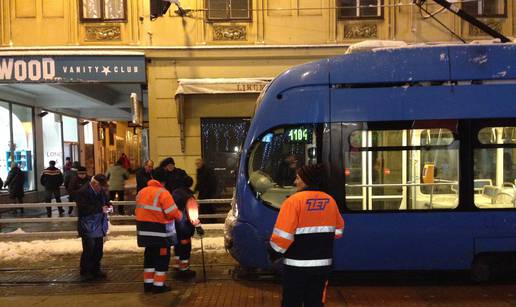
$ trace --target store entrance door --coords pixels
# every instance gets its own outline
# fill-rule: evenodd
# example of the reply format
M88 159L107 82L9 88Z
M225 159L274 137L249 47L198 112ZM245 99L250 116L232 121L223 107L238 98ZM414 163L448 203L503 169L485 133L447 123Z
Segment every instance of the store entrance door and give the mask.
M217 178L217 197L231 197L233 193L235 185L241 148L250 125L250 118L201 118L201 129L202 155L206 164L214 170Z

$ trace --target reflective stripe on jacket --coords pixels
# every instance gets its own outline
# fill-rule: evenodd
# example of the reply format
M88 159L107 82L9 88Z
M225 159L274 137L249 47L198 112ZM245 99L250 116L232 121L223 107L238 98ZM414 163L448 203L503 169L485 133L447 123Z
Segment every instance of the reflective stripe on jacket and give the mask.
M173 245L176 240L176 233L174 221L180 219L184 216L178 209L170 193L156 180L150 180L147 187L143 188L137 195L136 200L136 210L135 210L137 225L137 230L138 246L142 247L157 246L165 247Z
M339 211L335 200L329 195L320 191L305 190L294 194L284 201L279 213L273 232L270 243L273 249L280 253L284 253L285 257L284 264L297 267L326 267L332 265L333 251L333 240L341 237L344 229L344 221Z

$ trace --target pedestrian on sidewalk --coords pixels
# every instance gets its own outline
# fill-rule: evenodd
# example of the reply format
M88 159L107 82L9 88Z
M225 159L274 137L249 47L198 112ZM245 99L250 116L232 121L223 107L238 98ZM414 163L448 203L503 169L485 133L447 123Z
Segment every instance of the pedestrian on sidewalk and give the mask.
M70 185L71 183L77 176L78 169L81 167L79 162L77 161L76 161L72 163L70 168L69 169L69 170L64 172L64 186L68 193L68 200L69 202L73 202L75 201L71 192L70 191ZM69 207L68 210L68 214L71 215L73 211L73 207Z
M61 203L61 197L60 188L64 181L62 171L55 167L56 161L51 160L49 163L49 167L44 170L40 179L40 183L45 187L45 203L51 203L53 196L57 203ZM47 211L47 216L51 218L52 212L52 207L46 207ZM60 206L58 206L59 216L64 216L64 209Z
M131 164L129 159L125 153L122 153L119 159L121 162L122 167L126 169L128 171L130 171L131 167Z
M108 212L112 212L112 207L107 198L108 183L106 176L99 174L93 177L88 184L82 186L75 195L76 203L78 210L78 234L81 238L83 251L81 255L80 266L81 281L89 281L103 279L107 277L105 273L101 271L101 260L103 256L103 242L108 230L108 221L107 216Z
M82 166L80 166L77 170L76 174L71 180L68 186L69 200L70 202L75 201L77 192L86 184L90 182L91 178L92 177L88 176L86 168ZM69 210L69 215L71 215L73 211L73 206L72 208L71 206L72 210Z
M146 187L148 182L152 179L153 179L152 174L154 166L154 162L151 160L146 160L143 167L138 169L136 172L137 189L137 193L145 187Z
M213 199L217 197L216 193L217 191L217 183L216 176L212 168L208 167L203 159L197 159L195 163L197 168L196 181L194 192L198 192L198 200L207 199ZM200 208L202 214L210 214L214 213L214 209L212 205L207 205Z
M166 177L166 181L165 186L167 190L171 193L176 189L180 187L184 187L185 185L184 181L187 176L186 172L182 169L176 167L174 159L172 157L168 157L161 162L159 168L165 171Z
M159 293L171 291L171 288L165 284L170 260L170 249L177 241L174 221L178 221L183 218L183 214L178 209L171 194L165 189L164 184L166 181L166 174L163 169L159 169L154 174L154 179L148 182L148 186L144 188L137 194L136 199L137 245L145 248L144 257L144 292L150 292Z
M334 199L323 191L326 184L326 172L323 164L304 166L298 169L295 181L297 192L284 201L278 215L270 242L271 261L275 262L274 258L285 257L283 261L283 291L282 306L324 306L325 296L328 280L332 267L334 239L339 239L343 235L344 221Z
M177 238L177 242L174 246L174 254L173 267L176 272L174 278L187 280L195 277L196 272L190 269L191 243L191 239L196 231L200 236L204 235L204 231L198 218L199 212L199 205L193 193L190 188L193 184L193 180L189 175L185 179L185 183L186 187L181 187L174 190L172 194L174 200L178 208L185 217L176 223Z
M125 182L130 176L129 172L123 167L123 162L120 158L116 163L116 164L112 166L107 170L106 175L108 179L109 187L109 197L111 201L115 200L118 194L118 201L125 201ZM118 214L123 215L125 214L125 210L123 205L119 205L117 209L118 210Z
M13 162L11 164L11 169L8 174L8 176L4 184L5 187L8 187L9 198L19 204L23 204L24 190L25 174L19 167L17 163ZM24 208L20 208L20 212L24 214Z

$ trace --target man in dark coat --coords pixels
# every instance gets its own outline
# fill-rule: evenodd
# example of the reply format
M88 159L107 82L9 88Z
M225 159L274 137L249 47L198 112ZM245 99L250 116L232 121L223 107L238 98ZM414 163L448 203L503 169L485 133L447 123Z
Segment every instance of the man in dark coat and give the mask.
M153 179L152 172L154 167L154 163L152 160L149 160L145 161L144 166L136 171L137 191L137 193L142 189L146 187L149 180Z
M294 155L290 154L283 159L279 165L276 174L275 180L278 185L282 187L287 186L293 186L295 181L297 165L297 159Z
M8 176L3 186L8 186L9 198L19 203L23 203L24 191L24 187L25 177L24 173L14 161L11 165L11 169L8 174ZM23 213L25 209L20 208L21 213Z
M175 167L175 163L174 158L170 157L163 160L160 164L160 169L166 170L166 180L165 187L171 194L175 189L186 186L185 181L187 176L186 172L182 169Z
M73 202L75 201L71 192L70 191L70 186L72 181L77 177L78 169L81 167L79 161L74 161L76 162L71 163L71 168L70 166L69 170L64 172L64 186L68 193L68 200L69 202ZM73 211L73 207L69 207L68 212L69 215L71 215ZM76 191L78 188L77 186Z
M91 178L92 177L88 176L86 168L82 166L81 166L77 169L75 177L73 176L68 185L67 192L68 190L69 196L69 200L70 202L75 201L77 192L86 184L90 182ZM73 207L70 207L72 210L69 210L69 214L73 213Z
M203 159L196 159L196 165L197 169L196 184L194 191L199 193L197 199L212 199L216 197L216 193L217 183L215 174L213 170L206 165Z
M103 237L107 234L108 226L107 213L112 211L112 207L109 202L107 196L107 191L108 185L106 176L101 174L93 176L89 184L84 185L76 192L75 197L78 210L78 233L82 240L83 251L81 256L80 265L81 281L91 281L97 279L105 279L107 275L100 270L103 253Z
M196 162L197 171L196 180L196 184L193 192L198 192L198 199L211 199L216 198L217 187L217 183L215 174L213 170L206 165L203 159L197 159ZM200 207L200 214L211 214L215 213L213 205L206 204Z
M45 187L45 203L51 203L52 197L54 197L57 203L61 203L61 199L60 188L64 181L63 174L59 169L55 167L56 161L49 161L49 167L44 170L40 179L40 183ZM52 207L46 207L47 211L47 216L51 218L52 212ZM64 210L60 205L58 208L60 217L64 215Z

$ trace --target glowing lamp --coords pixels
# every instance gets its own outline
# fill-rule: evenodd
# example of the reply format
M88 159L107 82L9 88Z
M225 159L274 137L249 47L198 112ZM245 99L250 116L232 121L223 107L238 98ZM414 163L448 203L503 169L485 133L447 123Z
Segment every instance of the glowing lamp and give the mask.
M192 225L196 226L200 224L199 215L199 205L196 200L192 196L187 202L186 207L187 215Z

